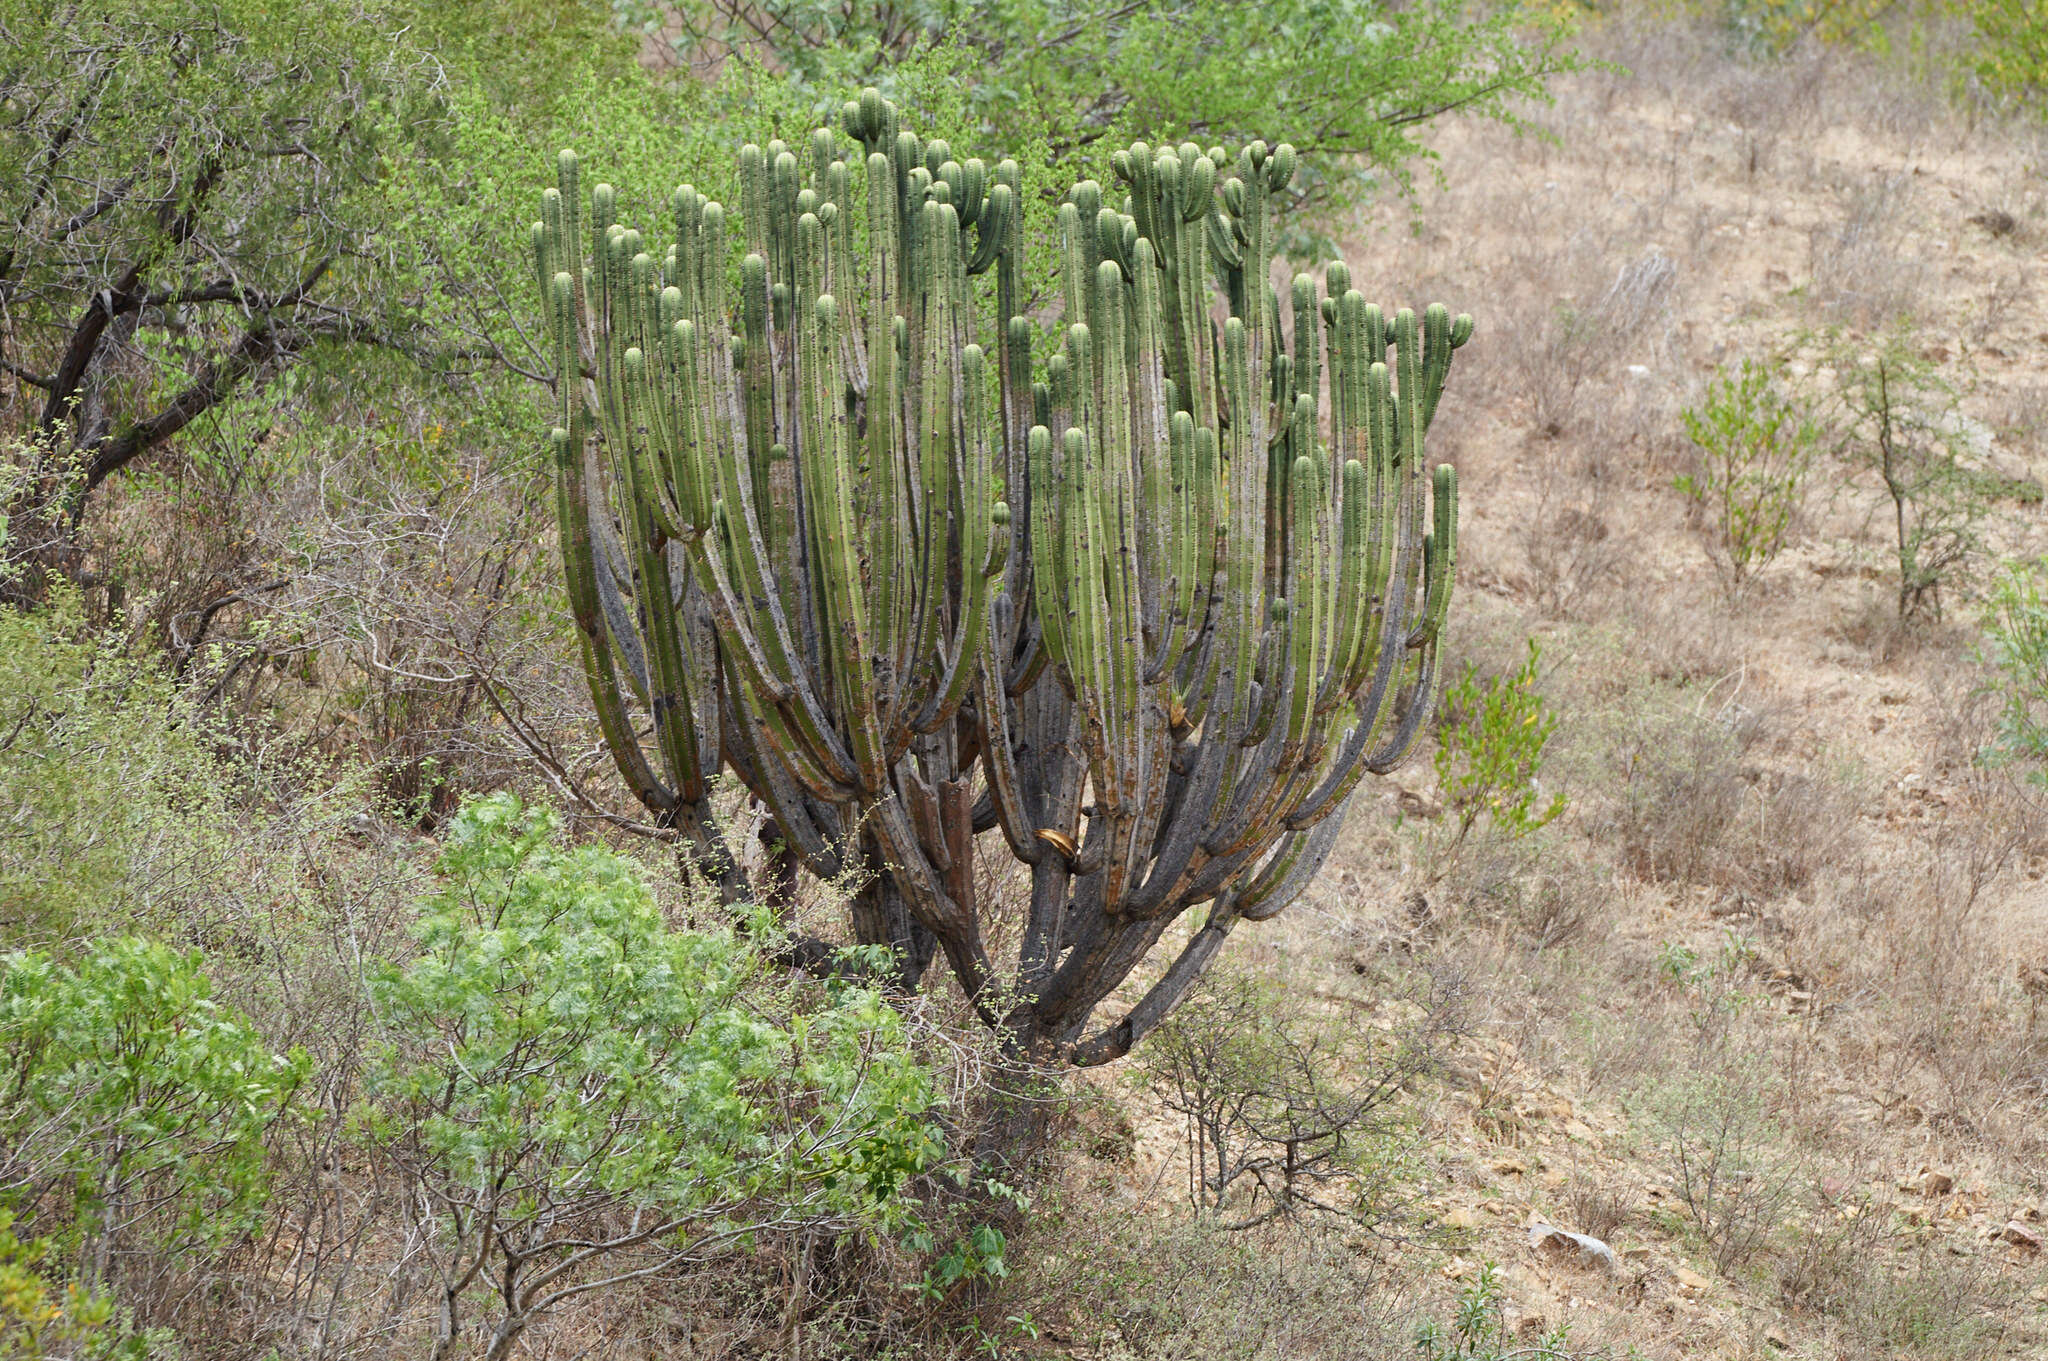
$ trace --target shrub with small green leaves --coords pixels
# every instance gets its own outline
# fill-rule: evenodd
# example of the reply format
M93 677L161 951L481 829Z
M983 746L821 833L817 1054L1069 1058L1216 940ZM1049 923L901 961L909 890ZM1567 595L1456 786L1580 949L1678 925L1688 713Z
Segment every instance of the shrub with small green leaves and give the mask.
M308 861L332 853L331 837L362 812L368 779L361 769L312 764L297 741L272 740L257 725L233 726L200 696L214 658L197 656L181 681L159 654L125 631L88 622L77 593L66 590L38 610L0 609L0 947L43 950L68 961L80 941L124 932L202 945L215 982L253 1011L264 1010L241 985L251 973L276 978L278 956L306 904Z
M0 1361L34 1361L61 1356L76 1361L168 1361L176 1355L173 1339L164 1331L138 1331L110 1293L89 1289L74 1281L59 1285L44 1270L51 1246L45 1239L24 1243L13 1231L14 1215L0 1210Z
M1700 510L1710 553L1736 590L1777 556L1789 540L1806 488L1806 481L1823 431L1805 404L1779 387L1765 367L1745 358L1737 373L1722 372L1710 385L1703 402L1680 413L1686 432L1700 454L1696 470L1676 477L1674 485Z
M1469 662L1458 680L1445 688L1440 705L1439 741L1434 760L1440 798L1457 820L1453 845L1462 842L1482 814L1488 816L1495 828L1511 838L1523 837L1555 820L1567 807L1567 796L1560 791L1544 796L1539 781L1546 746L1557 729L1559 718L1536 689L1541 653L1537 639L1529 638L1527 658L1511 672L1485 680Z
M1729 34L1740 47L1757 56L1781 56L1809 37L1827 43L1876 48L1885 46L1881 22L1894 7L1893 0L1721 0L1722 19Z
M1418 1329L1415 1354L1424 1361L1571 1361L1576 1354L1569 1350L1570 1325L1567 1321L1537 1338L1524 1343L1509 1326L1506 1315L1507 1295L1495 1264L1487 1261L1462 1291L1457 1306L1448 1324L1428 1319Z
M0 819L11 829L0 845L0 941L16 946L50 946L122 920L135 929L173 934L169 917L185 917L184 906L210 900L224 857L220 842L226 781L205 745L208 727L153 660L128 656L124 639L89 628L74 596L61 593L46 610L0 612Z
M1091 172L1108 181L1102 153L1140 135L1157 142L1241 143L1270 132L1274 110L1285 109L1306 167L1292 188L1298 197L1341 208L1411 186L1416 166L1432 158L1421 131L1450 113L1521 127L1523 100L1545 98L1552 78L1585 66L1558 15L1543 4L1466 5L1460 0L1425 0L1393 7L1364 0L1170 0L1135 6L1119 0L988 0L972 5L926 0L884 6L846 5L837 0L764 0L749 7L614 0L615 12L681 64L714 64L724 52L744 53L766 69L788 73L799 93L875 84L899 103L916 105L916 80L935 55L952 68L947 96L973 117L971 141L997 131L1020 161L1031 142L1064 185ZM920 130L932 131L929 109L918 108Z
M1966 8L1973 25L1973 40L1965 63L1980 90L2000 105L2039 116L2048 116L2048 12L2040 0L1971 0Z
M2039 499L2039 485L1997 473L1986 457L1989 435L1961 410L1967 379L1957 381L1920 355L1910 333L1900 329L1872 343L1835 340L1828 354L1836 381L1829 418L1840 453L1852 472L1873 478L1886 496L1885 514L1896 556L1898 578L1897 615L1903 621L1925 611L1939 618L1942 590L1965 578L1982 548L1980 526L2000 498Z
M932 1123L935 1084L913 1054L902 1015L874 990L840 984L823 993L774 966L760 941L774 938L772 921L752 921L748 931L671 930L634 864L599 847L559 848L555 818L504 794L470 803L454 820L440 864L443 888L423 905L416 958L373 965L368 984L385 1033L367 1062L363 1131L409 1180L422 1243L430 1246L441 1298L436 1356L508 1357L531 1322L571 1298L741 1244L769 1230L896 1228L913 1220L906 1186L942 1156ZM463 1316L476 1298L490 1317L479 1333Z
M908 1283L903 1288L928 1305L945 1305L962 1288L1003 1279L1009 1274L1007 1259L1007 1238L997 1225L979 1221L972 1224L942 1252L938 1251L938 1238L927 1229L921 1228L906 1237L905 1247L921 1254L935 1254L920 1280Z
M1794 1203L1807 1169L1790 1133L1772 1113L1773 1080L1754 1060L1744 1057L1720 1064L1701 1064L1700 1053L1714 1046L1706 1031L1691 1063L1651 1088L1644 1103L1645 1126L1658 1141L1680 1206L1717 1269L1728 1274L1745 1267L1767 1249Z
M0 1058L9 1074L0 1108L0 1200L77 1252L88 1280L104 1281L116 1250L140 1245L167 1256L216 1249L257 1226L270 1186L263 1141L274 1122L289 1116L312 1064L302 1053L276 1054L244 1017L214 1000L199 956L135 938L114 938L91 945L73 968L32 952L0 957Z
M1986 757L1994 764L2019 764L2034 783L2048 784L2048 559L2009 565L1990 587L1983 621L1986 635L1981 657L1992 673L1988 686L1999 707L1998 732Z

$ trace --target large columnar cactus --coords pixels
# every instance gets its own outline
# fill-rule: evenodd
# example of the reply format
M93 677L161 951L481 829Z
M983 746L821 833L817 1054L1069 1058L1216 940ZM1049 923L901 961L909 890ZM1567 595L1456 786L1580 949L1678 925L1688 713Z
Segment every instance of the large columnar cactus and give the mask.
M992 367L973 340L977 311L969 280L995 266L1013 300L1019 171L1011 161L991 169L898 129L893 109L872 92L846 109L846 129L868 152L850 164L841 140L821 129L802 158L779 142L741 152L747 248L733 287L724 210L685 185L673 194L674 241L659 256L640 232L616 222L616 192L597 185L584 218L575 156L565 152L533 238L560 375L561 414L554 435L568 589L601 726L623 776L646 806L693 838L710 875L738 894L736 862L710 817L710 777L729 767L773 814L776 836L820 877L858 869L868 883L855 922L862 940L896 947L912 984L937 941L971 989L980 992L986 963L974 914L962 900L971 858L972 727L955 720L980 667L990 579L1007 559L1007 521L995 460L990 368L1011 373L1011 355ZM634 732L629 697L651 716L653 760Z
M1430 707L1455 552L1455 481L1448 466L1428 477L1422 447L1453 353L1472 328L1439 308L1387 318L1332 264L1320 306L1308 275L1292 281L1293 354L1284 352L1270 277L1269 204L1294 173L1292 149L1252 144L1228 171L1221 153L1132 147L1114 160L1130 191L1126 213L1103 205L1099 185L1079 184L1060 211L1068 324L1039 397L1050 417L1029 432L1030 544L1041 646L1074 709L1072 742L1051 748L992 738L985 756L998 814L1015 843L1032 836L1062 852L1054 864L1040 846L1019 849L1053 890L1026 927L1024 989L1036 998L1034 1018L1085 1064L1118 1056L1175 1004L1238 920L1266 919L1293 900L1329 854L1347 798L1365 770L1386 771L1404 757ZM1126 1018L1088 1038L1081 1031L1092 1011L1189 905L1210 903L1205 922ZM1211 277L1221 278L1230 306L1219 332L1211 317Z
M1040 382L1031 381L1035 320L1022 311L1023 192L1016 165L963 161L899 128L894 108L869 91L843 117L864 157L821 129L801 156L778 143L741 152L746 257L731 271L724 211L686 186L673 196L674 242L661 250L616 220L616 195L600 184L584 203L567 153L533 234L562 398L555 436L565 572L600 726L629 787L696 846L698 864L736 898L751 892L711 813L711 778L730 769L771 815L775 836L816 876L858 872L854 937L895 948L897 983L914 988L937 947L974 1003L1019 1049L1092 1064L1120 1055L1173 1007L1237 921L1268 918L1294 899L1327 856L1359 777L1401 761L1430 710L1455 553L1455 483L1447 466L1429 476L1422 443L1470 318L1381 312L1332 264L1320 300L1308 276L1294 278L1286 321L1271 285L1271 203L1294 173L1293 150L1128 149L1114 159L1127 193L1116 207L1092 181L1074 187L1059 212L1064 320ZM1031 880L1013 973L991 961L976 855L996 831ZM1130 1014L1091 1034L1092 1014L1189 908L1203 903L1205 919ZM991 315L1001 341L991 360L975 337Z
M846 109L846 129L867 151L850 162L843 141L820 129L804 161L781 142L740 151L748 249L732 286L724 211L687 185L675 191L673 243L658 256L642 234L617 222L614 189L596 185L585 221L575 158L565 152L534 241L560 377L561 417L553 435L569 596L604 737L633 793L695 841L707 873L738 893L736 861L711 818L711 780L724 764L769 808L775 835L819 877L857 870L867 882L855 915L859 939L896 948L904 984L914 984L937 942L975 996L985 989L985 955L971 904L973 729L957 716L981 666L989 583L1008 558L1008 523L993 452L990 363L974 340L977 305L968 281L997 265L1005 299L1015 299L1018 167L953 161L944 144L899 131L893 108L871 91ZM632 727L630 696L651 716L653 760ZM1006 392L1015 356L1000 356Z

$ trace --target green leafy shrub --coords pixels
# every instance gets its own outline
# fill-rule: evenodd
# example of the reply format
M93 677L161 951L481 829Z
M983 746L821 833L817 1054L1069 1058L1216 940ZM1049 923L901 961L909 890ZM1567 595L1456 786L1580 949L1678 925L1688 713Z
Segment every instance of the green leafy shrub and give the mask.
M1759 969L1755 943L1731 928L1724 928L1718 949L1709 957L1691 945L1669 940L1660 943L1655 960L1655 972L1660 981L1682 997L1687 1027L1696 1055L1715 1051L1727 1041L1734 1018L1766 1001L1768 995L1752 986Z
M1737 373L1722 372L1710 385L1702 404L1682 411L1683 426L1700 455L1697 470L1677 477L1674 485L1700 510L1710 551L1735 590L1776 557L1788 541L1806 489L1806 480L1823 432L1804 403L1780 389L1765 367L1745 358Z
M48 1279L43 1267L51 1246L45 1241L23 1243L13 1231L14 1215L0 1210L0 1361L40 1361L47 1357L62 1356L82 1361L168 1361L176 1355L172 1338L164 1332L138 1332L108 1292L90 1290L73 1281L60 1286Z
M1992 674L1989 686L2000 708L1997 735L1987 757L1995 763L2017 763L2027 768L2027 777L2035 783L2048 783L2048 559L2009 565L1990 587L1983 623L1987 635L1982 655Z
M1240 143L1271 132L1273 110L1284 107L1304 161L1329 167L1298 186L1305 197L1341 205L1410 178L1415 163L1431 158L1419 131L1444 113L1461 112L1517 126L1516 100L1543 94L1551 77L1582 66L1553 15L1540 5L1470 6L1451 0L1392 7L1352 0L1181 0L1136 7L1113 0L1047 4L1040 0L1000 0L969 6L934 0L882 7L848 6L816 0L773 0L754 8L617 0L621 16L670 49L678 65L716 66L734 51L790 76L806 92L875 85L913 113L923 131L951 136L904 80L935 52L951 52L956 96L981 133L1001 133L1004 152L1025 160L1025 142L1043 146L1060 182L1108 173L1092 159L1139 136L1158 142Z
M1898 574L1897 614L1904 621L1925 610L1939 618L1943 588L1964 580L1983 547L1979 528L2000 498L2039 500L2039 484L1999 474L1987 460L1989 434L1961 411L1965 388L1918 354L1910 333L1895 330L1872 346L1836 343L1829 352L1836 378L1831 425L1841 454L1853 472L1873 476L1885 494Z
M1507 1296L1496 1265L1488 1261L1462 1290L1457 1306L1448 1324L1428 1319L1418 1329L1415 1354L1424 1361L1571 1361L1576 1354L1570 1350L1570 1327L1568 1321L1525 1341L1509 1326L1506 1309Z
M1810 37L1824 42L1882 49L1886 43L1880 22L1897 9L1896 0L1723 0L1723 22L1741 47L1758 54L1779 56Z
M89 1279L106 1280L114 1251L138 1245L165 1256L214 1249L257 1227L269 1188L263 1140L275 1121L288 1116L311 1064L302 1054L275 1054L246 1019L215 1001L199 955L132 938L115 938L91 946L72 969L41 954L17 953L0 958L0 1049L10 1074L0 1111L0 1198L77 1247Z
M229 987L227 968L263 959L273 965L294 918L311 846L336 855L329 835L363 812L361 773L312 768L254 735L234 730L203 702L202 686L181 683L158 654L117 630L91 626L74 595L63 594L44 610L0 612L0 827L0 946L63 951L98 932L130 931L205 947L217 982ZM200 658L185 680L208 678L210 659Z
M1483 680L1472 663L1443 692L1435 765L1439 794L1457 822L1454 842L1461 842L1482 815L1511 839L1525 836L1558 818L1569 804L1561 790L1544 797L1539 782L1546 747L1560 722L1536 688L1541 654L1539 642L1531 636L1525 661L1504 675Z
M1974 34L1965 63L1980 89L1999 104L2038 116L2048 116L2048 12L2039 0L1971 0L1967 7Z
M119 638L88 630L73 599L61 599L46 611L0 613L0 817L9 829L0 842L0 928L12 944L49 944L119 919L165 926L167 917L208 900L222 864L215 835L227 822L221 774L205 746L206 727L153 660L131 658Z
M1693 1069L1673 1077L1648 1094L1647 1122L1661 1146L1664 1160L1686 1219L1720 1271L1728 1274L1743 1268L1765 1251L1784 1223L1804 1182L1805 1168L1797 1152L1789 1146L1789 1133L1767 1109L1768 1075L1751 1062Z
M601 848L559 849L553 816L501 795L470 803L453 822L441 865L445 885L424 905L416 959L374 965L368 982L385 1034L368 1061L364 1130L410 1180L422 1240L431 1246L442 1299L437 1356L458 1354L473 1286L486 1287L491 1320L479 1354L503 1358L535 1318L573 1297L733 1246L769 1229L888 1227L910 1222L906 1187L942 1154L929 1118L937 1099L931 1078L912 1054L902 1016L874 991L840 985L821 998L774 968L754 939L773 927L756 921L753 934L670 930L635 867Z

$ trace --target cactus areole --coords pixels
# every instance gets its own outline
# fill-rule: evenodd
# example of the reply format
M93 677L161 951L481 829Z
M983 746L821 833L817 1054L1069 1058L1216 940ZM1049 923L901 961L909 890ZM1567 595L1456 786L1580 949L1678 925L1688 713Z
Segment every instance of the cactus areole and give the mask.
M1113 158L1120 189L1076 184L1059 209L1064 321L1047 345L1024 310L1022 183L1017 164L964 160L900 127L896 109L870 90L804 147L744 147L739 222L686 184L661 242L619 222L611 186L584 187L567 151L531 234L560 395L552 436L566 584L599 726L625 782L729 899L786 898L795 864L823 879L852 878L851 936L892 950L896 985L915 990L939 953L968 997L1018 1052L1086 1065L1119 1057L1174 1007L1239 922L1269 919L1300 894L1330 852L1359 779L1400 763L1431 710L1456 551L1455 476L1427 469L1423 442L1470 317L1381 310L1337 263L1280 298L1271 285L1273 205L1296 169L1293 148L1130 147ZM714 777L728 770L772 819L769 882L749 883L713 812ZM1098 1021L1095 1011L1171 932L1174 942L1127 1013Z

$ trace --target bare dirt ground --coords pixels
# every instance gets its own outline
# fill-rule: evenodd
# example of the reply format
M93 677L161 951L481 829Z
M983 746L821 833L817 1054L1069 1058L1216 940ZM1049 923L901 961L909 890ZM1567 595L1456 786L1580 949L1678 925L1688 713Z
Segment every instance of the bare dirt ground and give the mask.
M1935 91L1838 49L1755 62L1730 54L1712 29L1611 24L1586 37L1616 67L1571 79L1525 135L1461 125L1438 138L1446 184L1360 218L1344 234L1361 288L1397 303L1438 299L1479 318L1432 439L1463 476L1463 552L1452 656L1498 674L1541 640L1544 695L1563 717L1543 779L1571 798L1565 817L1528 841L1479 836L1450 854L1426 751L1354 813L1347 844L1306 901L1232 948L1368 1026L1391 1024L1373 984L1391 971L1454 973L1471 988L1473 1026L1426 1097L1430 1232L1397 1252L1401 1274L1425 1298L1448 1299L1486 1260L1499 1263L1523 1337L1570 1321L1575 1344L1670 1358L2048 1355L2048 1045L2038 1014L2048 953L2048 849L2038 791L1977 759L1991 736L1976 591L2001 560L2048 551L2048 525L2025 481L2048 479L2048 187L2039 130L1969 123ZM2019 492L1988 508L1984 554L1944 596L1942 617L1898 624L1880 487L1834 452L1816 466L1792 544L1738 595L1730 592L1674 479L1693 465L1680 417L1719 369L1752 357L1794 390L1824 382L1809 358L1824 327L1852 345L1894 328L1964 396L1990 462ZM1127 1199L1141 1205L1176 1192L1181 1126L1138 1107ZM1616 1250L1613 1270L1531 1248L1531 1221L1592 1233Z

